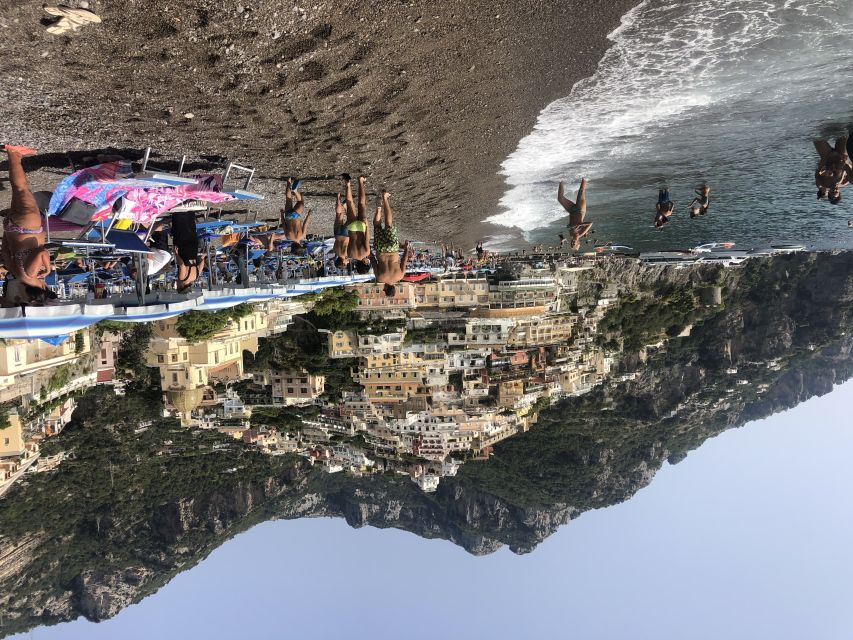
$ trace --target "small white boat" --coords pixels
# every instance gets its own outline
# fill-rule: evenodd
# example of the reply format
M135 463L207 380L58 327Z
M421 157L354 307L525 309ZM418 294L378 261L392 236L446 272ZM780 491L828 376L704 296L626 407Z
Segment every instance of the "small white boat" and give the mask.
M733 242L712 242L699 245L690 250L695 253L700 253L709 252L714 250L718 250L722 249L727 250L732 248L736 243Z
M781 243L779 244L771 244L771 249L776 253L788 253L806 251L806 246L799 244L793 244Z

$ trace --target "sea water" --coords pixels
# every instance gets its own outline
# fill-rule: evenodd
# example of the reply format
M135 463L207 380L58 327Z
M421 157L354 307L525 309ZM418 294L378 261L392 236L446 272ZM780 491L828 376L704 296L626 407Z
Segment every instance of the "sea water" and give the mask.
M842 134L853 122L853 0L647 0L623 17L622 25L608 37L612 42L593 76L576 84L568 97L550 104L540 115L534 130L501 166L508 188L491 223L520 229L529 242L553 245L568 220L556 197L558 182L564 180L571 200L582 176L588 177L588 219L595 221L589 245L611 241L643 250L688 247L711 241L734 241L743 246L795 241L816 247L847 245L853 238L846 222L853 217L853 186L845 189L839 206L817 201L813 174L818 160L812 140ZM677 209L670 224L656 231L653 222L658 187L669 186ZM712 188L709 214L690 220L688 207L696 187L707 182ZM492 240L493 246L512 235L497 234Z

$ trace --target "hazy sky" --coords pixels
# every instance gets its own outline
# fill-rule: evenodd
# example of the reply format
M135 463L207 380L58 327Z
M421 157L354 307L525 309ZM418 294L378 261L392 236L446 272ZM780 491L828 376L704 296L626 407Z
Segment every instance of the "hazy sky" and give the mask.
M853 395L853 381L792 410L712 439L680 464L662 469L651 485L625 504L586 514L554 535L531 554L518 557L505 550L486 557L473 557L448 542L424 540L399 530L351 529L341 520L321 519L264 523L221 547L196 569L178 576L156 594L101 625L81 621L35 631L22 637L71 639L262 638L488 638L554 637L588 639L835 639L849 637L853 624L853 517L850 494L853 483L853 426L849 419Z

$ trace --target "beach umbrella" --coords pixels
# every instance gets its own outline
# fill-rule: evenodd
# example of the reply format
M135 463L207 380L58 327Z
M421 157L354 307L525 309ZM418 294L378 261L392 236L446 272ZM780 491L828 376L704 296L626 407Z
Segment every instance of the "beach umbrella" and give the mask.
M129 303L121 306L116 305L116 313L109 319L123 322L130 322L135 323L156 321L178 316L198 308L202 300L201 296L194 298L170 302L166 301L157 301L149 304L141 305Z
M112 304L104 303L93 303L69 302L40 307L24 306L0 309L0 339L18 339L55 338L90 326L113 315L115 311Z
M215 311L230 308L243 303L257 302L261 299L266 299L258 288L229 288L218 290L205 290L203 293L203 301L197 308L197 310L204 311Z

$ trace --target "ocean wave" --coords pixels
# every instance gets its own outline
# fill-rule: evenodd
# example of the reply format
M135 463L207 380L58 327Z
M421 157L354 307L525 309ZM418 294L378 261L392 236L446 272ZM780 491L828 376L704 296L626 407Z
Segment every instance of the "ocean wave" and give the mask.
M621 25L608 36L612 42L593 76L577 83L567 98L558 100L544 108L532 133L524 138L501 166L508 188L500 203L501 211L487 221L529 232L555 223L566 215L555 199L558 180L565 179L572 190L584 175L590 180L590 206L607 190L606 205L617 208L636 206L631 198L620 197L618 187L649 188L668 180L645 165L641 172L631 162L667 152L667 132L683 124L694 127L697 145L731 144L733 154L748 148L740 139L739 118L751 123L774 119L781 105L808 106L821 98L815 95L815 78L822 78L824 64L831 79L838 68L838 38L849 40L853 3L806 0L705 0L690 2L647 0L624 16Z

